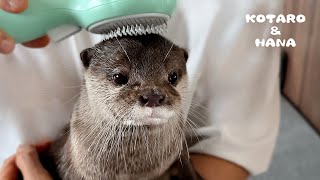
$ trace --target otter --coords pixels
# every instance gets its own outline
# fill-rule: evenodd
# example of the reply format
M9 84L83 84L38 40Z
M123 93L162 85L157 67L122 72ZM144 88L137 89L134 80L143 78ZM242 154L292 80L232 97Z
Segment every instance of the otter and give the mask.
M179 47L160 35L145 35L133 37L122 37L105 40L91 48L86 49L81 52L80 57L84 67L84 82L79 99L74 108L70 122L63 133L51 146L51 153L60 179L67 180L91 180L108 179L112 180L161 179L181 156L184 144L185 112L182 107L186 101L188 81L186 65L188 57L187 51Z

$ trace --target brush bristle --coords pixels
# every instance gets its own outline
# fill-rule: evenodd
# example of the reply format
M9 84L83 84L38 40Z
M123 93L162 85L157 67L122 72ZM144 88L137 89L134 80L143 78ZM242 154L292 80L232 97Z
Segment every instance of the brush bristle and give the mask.
M169 16L164 14L152 13L146 13L142 14L137 14L125 16L118 17L116 18L103 20L90 26L88 29L91 33L102 34L106 40L117 37L128 36L133 36L151 34L163 34L167 29L167 21L169 20Z
M144 27L142 24L138 25L134 25L122 27L123 28L118 27L118 29L105 34L104 37L106 40L117 37L128 36L133 36L151 34L162 34L166 32L167 30L167 26L165 22L164 24L160 25L150 25L152 26L147 25L147 27Z

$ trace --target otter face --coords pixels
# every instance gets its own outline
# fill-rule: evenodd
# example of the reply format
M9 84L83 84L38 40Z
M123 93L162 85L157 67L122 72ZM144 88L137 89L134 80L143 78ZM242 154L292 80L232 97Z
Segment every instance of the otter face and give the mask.
M85 69L85 86L89 103L94 112L99 114L99 117L106 117L102 120L115 125L151 126L165 124L170 121L176 123L183 115L182 107L187 91L187 79L186 64L188 56L186 51L174 45L169 41L158 35L146 35L144 36L116 38L99 43L93 48L85 49L81 54L81 58Z

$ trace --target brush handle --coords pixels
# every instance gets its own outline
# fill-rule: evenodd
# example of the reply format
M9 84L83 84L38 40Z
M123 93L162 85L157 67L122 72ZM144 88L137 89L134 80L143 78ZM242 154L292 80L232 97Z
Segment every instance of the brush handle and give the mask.
M72 17L70 12L77 9L68 7L68 4L72 5L65 0L29 0L29 6L27 10L19 14L8 13L4 11L0 10L0 27L10 35L14 38L17 43L20 43L32 40L40 37L48 33L48 31L57 27L64 24L68 24L73 25L77 28L77 24ZM80 11L83 7L79 7L78 10ZM81 2L77 0L73 2Z
M41 37L46 34L50 34L54 41L62 40L71 35L78 32L83 28L87 29L91 25L106 19L141 13L162 13L171 16L176 4L176 0L93 0L29 0L29 8L25 11L19 14L8 13L0 9L0 28L12 36L17 43L22 43Z

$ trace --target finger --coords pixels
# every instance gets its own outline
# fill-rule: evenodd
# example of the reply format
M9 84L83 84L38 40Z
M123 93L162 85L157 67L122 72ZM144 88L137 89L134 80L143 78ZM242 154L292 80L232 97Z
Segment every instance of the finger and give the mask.
M34 145L34 146L37 150L38 153L40 153L44 152L48 150L52 142L48 140L46 141L44 141L38 144Z
M26 8L27 10L28 4L28 0L0 0L0 8L8 12L15 13L20 13L24 11Z
M43 167L39 159L38 154L35 147L26 145L20 145L17 150L16 157L16 162L17 166L20 170L25 180L42 179L44 180L51 179L49 174Z
M48 45L50 41L49 37L47 36L48 35L41 37L37 39L24 43L21 43L25 46L33 48L39 48L44 47Z
M6 160L5 161L0 171L0 179L3 180L16 180L18 175L19 171L16 165L15 164L15 156L12 156Z
M0 32L0 53L7 54L11 53L13 50L15 46L15 43L13 38L9 36L4 32L1 29Z

